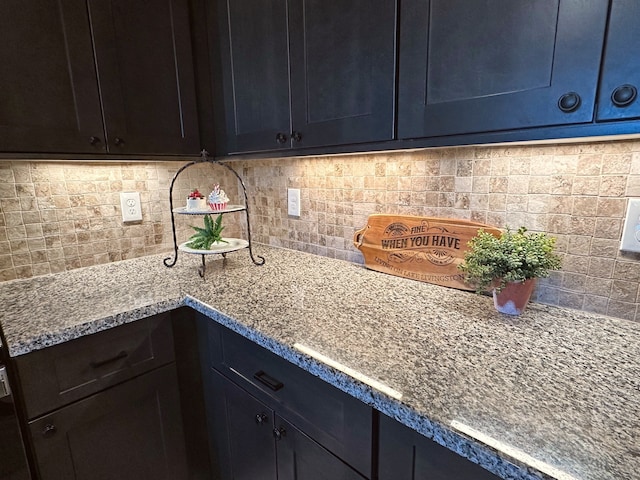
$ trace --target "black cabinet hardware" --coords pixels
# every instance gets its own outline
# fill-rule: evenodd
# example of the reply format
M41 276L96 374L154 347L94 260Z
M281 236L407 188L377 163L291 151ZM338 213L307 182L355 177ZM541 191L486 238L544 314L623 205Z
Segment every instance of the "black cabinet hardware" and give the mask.
M568 92L560 97L558 101L558 106L560 110L566 113L570 113L577 110L581 103L581 99L579 95L575 92Z
M273 433L275 439L279 441L280 440L285 436L286 436L286 430L284 427L280 427L278 428L274 428Z
M618 87L614 90L611 96L611 99L614 105L618 107L624 107L628 106L634 102L637 96L637 90L635 86L627 84Z
M57 430L56 426L52 424L46 424L42 431L42 436L45 438L49 438L56 434Z
M278 380L272 377L265 372L261 370L256 372L253 377L261 383L269 388L274 391L277 391L283 388L284 384Z
M126 351L122 351L120 352L114 356L103 360L97 361L92 361L90 362L90 366L95 369L109 364L125 358L129 355Z

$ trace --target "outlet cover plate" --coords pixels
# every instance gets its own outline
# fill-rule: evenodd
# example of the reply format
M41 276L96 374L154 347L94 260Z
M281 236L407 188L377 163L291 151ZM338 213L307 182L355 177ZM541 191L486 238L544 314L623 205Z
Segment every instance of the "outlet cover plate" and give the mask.
M288 190L288 216L300 217L301 212L300 199L300 189L290 188Z
M120 199L123 222L133 222L142 220L142 216L140 196L139 192L120 192Z
M640 252L640 199L632 199L634 198L628 200L627 212L622 235L620 250L635 252Z

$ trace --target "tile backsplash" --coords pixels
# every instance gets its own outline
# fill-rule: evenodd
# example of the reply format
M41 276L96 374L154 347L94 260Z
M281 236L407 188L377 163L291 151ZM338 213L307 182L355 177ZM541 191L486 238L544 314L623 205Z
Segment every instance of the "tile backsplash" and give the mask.
M633 320L640 320L640 256L618 251L628 197L640 197L640 140L555 145L479 146L340 156L236 160L229 163L244 179L248 195L253 241L362 263L362 258L351 242L355 231L364 226L370 213L393 213L469 219L502 227L523 225L532 230L549 232L558 238L558 249L564 256L563 269L540 281L534 297L539 302L570 307ZM0 281L45 274L173 250L169 190L175 172L188 161L87 163L7 160L0 162ZM242 203L240 185L234 176L220 165L200 164L186 169L174 186L174 207L183 206L189 189L196 187L206 193L218 182L235 203ZM124 224L121 218L119 192L140 191L143 209L143 222ZM185 241L202 217L176 216L178 242ZM287 188L301 188L301 218L287 216ZM242 215L229 215L224 218L226 236L243 235L246 230Z

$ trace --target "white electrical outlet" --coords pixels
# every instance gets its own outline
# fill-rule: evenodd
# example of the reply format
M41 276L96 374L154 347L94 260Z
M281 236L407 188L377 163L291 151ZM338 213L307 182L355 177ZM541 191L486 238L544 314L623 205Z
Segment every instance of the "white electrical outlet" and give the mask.
M640 252L640 199L629 199L627 209L627 213L624 225L620 247L620 250L635 252Z
M298 217L300 217L301 213L300 196L300 189L288 188L288 215Z
M142 221L142 216L140 194L137 192L120 192L120 199L123 222L127 222Z

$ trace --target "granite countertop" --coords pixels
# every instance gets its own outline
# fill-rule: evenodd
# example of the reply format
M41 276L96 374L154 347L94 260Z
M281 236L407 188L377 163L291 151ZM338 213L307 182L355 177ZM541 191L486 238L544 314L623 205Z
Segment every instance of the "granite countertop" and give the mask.
M30 279L0 283L1 322L10 356L16 356L187 304L224 324L446 446L505 478L524 479L542 478L612 480L640 478L640 448L635 437L640 431L640 324L566 309L532 303L521 317L509 317L495 312L490 298L370 271L362 266L288 250L259 246L255 250L266 258L265 266L252 265L247 250L233 253L225 259L208 257L207 277L203 280L197 274L200 257L181 254L175 267L166 269L158 255ZM323 355L321 362L302 352Z

